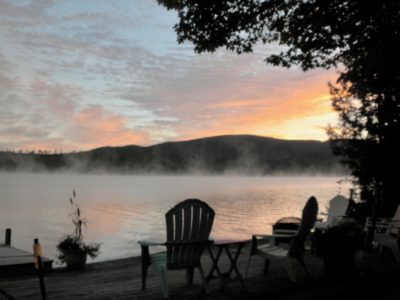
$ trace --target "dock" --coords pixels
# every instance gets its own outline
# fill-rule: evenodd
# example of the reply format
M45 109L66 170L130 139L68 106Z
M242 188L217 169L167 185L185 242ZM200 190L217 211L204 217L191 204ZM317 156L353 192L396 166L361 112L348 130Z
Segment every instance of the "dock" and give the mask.
M189 287L186 283L184 271L169 271L168 276L170 299L205 299L209 300L224 299L333 299L345 298L382 299L399 299L400 293L398 286L398 278L400 278L400 266L389 254L380 256L376 253L364 253L358 257L354 273L337 276L330 276L325 273L322 259L307 251L304 257L311 276L306 276L303 270L297 263L293 264L297 282L291 282L284 269L278 262L272 261L267 274L263 274L263 259L255 255L251 264L249 275L245 280L246 289L237 281L229 281L222 290L219 279L213 280L208 284L208 295L203 293L200 277L196 269L193 285ZM54 268L52 273L46 273L45 280L47 299L69 300L74 299L162 299L160 278L156 270L150 265L147 280L147 286L146 290L141 290L141 263L140 256L88 264L84 270L78 271L70 271L63 268ZM0 279L0 289L16 299L42 299L37 277L29 275L9 276ZM249 249L247 244L238 260L238 269L244 275ZM206 273L211 269L211 261L209 256L206 252L202 258L202 263ZM220 266L223 271L229 269L228 260L224 255Z
M5 243L0 245L0 279L6 276L21 275L25 275L36 274L34 259L33 253L28 252L11 246L11 230L7 228L5 236ZM45 272L51 272L53 260L43 257L42 259Z
M3 244L4 245L0 245L0 279L5 276L15 275L34 274L36 273L35 269L34 260L33 254L23 250L15 248L11 246L7 246ZM53 261L47 258L43 258L43 264L46 272L50 272L52 269L52 263Z

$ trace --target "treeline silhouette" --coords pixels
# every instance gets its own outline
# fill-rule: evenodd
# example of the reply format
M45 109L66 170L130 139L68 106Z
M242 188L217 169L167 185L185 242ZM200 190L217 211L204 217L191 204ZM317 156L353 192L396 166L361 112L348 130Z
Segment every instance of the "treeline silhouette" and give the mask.
M270 175L281 173L297 174L302 173L319 173L342 174L347 172L340 163L338 158L333 156L328 142L310 141L298 141L282 140L249 135L230 135L204 138L180 142L168 142L146 147L132 145L120 147L104 147L82 152L64 153L35 152L31 151L27 153L7 151L0 152L0 170L7 171L71 171L87 173L98 172L125 173L155 173L168 174L191 173L220 174L228 173L237 174Z

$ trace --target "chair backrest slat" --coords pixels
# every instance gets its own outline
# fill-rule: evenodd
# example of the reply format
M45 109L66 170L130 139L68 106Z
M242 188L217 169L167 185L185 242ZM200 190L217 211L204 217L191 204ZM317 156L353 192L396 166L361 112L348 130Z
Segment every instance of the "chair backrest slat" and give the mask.
M192 225L192 206L185 206L183 209L183 214L184 220L183 225L184 223L183 230L183 236L182 240L189 240L190 236L191 229Z
M177 210L174 215L175 225L175 239L176 241L180 241L182 240L183 224L183 216L182 209L178 210Z
M394 226L390 229L389 233L395 236L397 236L399 232L399 228L398 228L400 220L400 204L397 208L397 209L391 220L392 221L394 221Z
M199 264L201 254L205 246L208 241L214 219L215 213L205 202L197 199L188 199L179 203L167 212L166 216L167 232L167 266L170 268L184 268L190 266L195 266Z
M200 210L200 228L204 228L204 232L206 230L207 226L207 221L206 216L203 210L201 208ZM198 238L200 239L198 240L202 240L204 235L203 230L200 230L198 234L199 234Z
M190 238L193 240L199 240L200 221L200 207L198 206L193 206L193 224Z
M304 242L314 225L315 224L318 212L318 204L316 198L313 196L309 198L309 199L303 209L301 222L297 234L293 239L290 246L289 253L290 255L294 256L298 253L304 249Z
M182 206L183 222L182 241L189 241L190 234L192 222L192 206L186 204L183 208ZM191 247L183 246L181 250L180 255L178 258L179 264L186 264L190 261L190 257Z
M167 236L167 240L174 240L174 221L173 217L169 217L171 218L166 218L166 224ZM167 257L171 257L173 253L173 248L169 247L167 247Z
M212 215L211 217L210 211L209 213L208 211L204 213L206 218L206 228L205 232L210 232L212 227L213 223L214 216ZM203 237L208 239L208 236L205 236Z
M336 218L345 216L347 210L349 205L349 199L345 198L344 196L338 195L336 196L330 200L328 214L327 218L327 222L328 224L332 224L335 219Z

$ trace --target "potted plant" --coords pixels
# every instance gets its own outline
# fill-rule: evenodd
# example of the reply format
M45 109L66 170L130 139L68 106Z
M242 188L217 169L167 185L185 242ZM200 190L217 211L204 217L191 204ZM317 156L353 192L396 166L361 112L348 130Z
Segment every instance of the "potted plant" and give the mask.
M87 225L87 221L81 216L81 212L79 207L76 203L76 193L73 189L73 193L69 200L74 209L70 215L75 228L74 229L74 233L70 235L66 235L59 243L57 246L59 252L58 259L61 263L66 263L67 269L81 269L85 266L88 254L91 258L95 258L99 254L100 244L86 244L83 240L83 229L86 229Z
M355 219L349 218L341 218L340 220L335 222L323 232L319 234L317 243L318 247L318 252L323 259L326 271L330 274L343 273L341 274L350 273L354 270L354 261L356 250L361 248L364 242L365 234L362 227Z

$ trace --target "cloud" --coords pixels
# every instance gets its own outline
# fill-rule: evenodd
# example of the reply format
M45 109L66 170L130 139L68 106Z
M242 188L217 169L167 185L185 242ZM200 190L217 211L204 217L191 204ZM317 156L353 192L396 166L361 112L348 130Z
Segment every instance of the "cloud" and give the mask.
M80 87L66 85L56 84L58 83L52 84L39 79L36 79L31 82L31 94L32 100L38 104L43 107L42 113L46 114L47 113L55 114L60 117L64 117L70 114L74 111L82 92Z
M131 144L144 144L148 139L147 133L133 128L129 128L127 119L111 112L98 105L97 105L78 111L72 113L70 122L66 125L52 128L52 126L45 127L41 119L36 120L41 126L32 126L33 121L23 122L11 122L4 128L0 128L0 147L4 149L47 150L61 150L66 151L83 150L87 150L107 145L112 146ZM53 123L52 119L46 119L47 122Z
M0 2L0 9L2 17L0 23L3 25L13 26L20 25L36 26L40 24L43 19L47 16L47 11L55 2L51 0L47 0L21 1L9 1L5 0Z
M77 113L73 117L73 125L68 133L74 145L78 145L79 148L84 149L99 147L106 145L112 146L132 144L142 144L146 142L148 136L144 133L127 127L127 120L120 116L112 113L106 110L99 105L95 105Z

